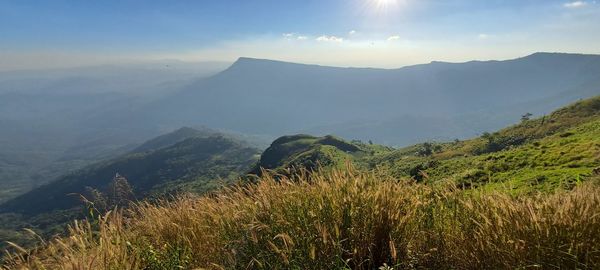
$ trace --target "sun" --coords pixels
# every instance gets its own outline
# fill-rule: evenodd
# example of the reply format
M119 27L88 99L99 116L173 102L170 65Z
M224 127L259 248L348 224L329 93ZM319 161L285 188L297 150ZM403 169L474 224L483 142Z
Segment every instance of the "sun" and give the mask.
M369 4L369 6L373 9L377 11L389 11L392 9L396 8L398 5L400 0L368 0Z
M380 5L388 5L394 3L392 2L396 2L396 0L373 0L376 2Z

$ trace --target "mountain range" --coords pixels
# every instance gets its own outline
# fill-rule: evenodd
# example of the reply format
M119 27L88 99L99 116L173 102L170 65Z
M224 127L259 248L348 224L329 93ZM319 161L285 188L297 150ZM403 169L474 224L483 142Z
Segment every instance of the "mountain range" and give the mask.
M184 126L205 126L228 133L243 134L248 138L259 138L256 145L263 149L265 143L283 135L301 133L322 136L330 134L349 140L354 139L399 147L426 141L445 141L472 137L516 123L525 113L541 116L572 102L600 94L600 55L537 53L520 58L502 61L474 61L463 63L438 62L395 69L353 68L328 67L249 58L241 58L221 72L222 62L210 69L210 64L193 66L183 63L162 63L130 67L97 67L49 72L27 71L0 73L0 197L2 202L78 169L128 153L147 140Z
M600 175L600 97L594 97L573 104L536 119L522 119L521 123L471 139L446 142L427 142L401 148L395 148L357 140L348 141L331 135L320 137L302 134L283 136L275 140L263 151L233 135L206 128L198 129L185 127L150 140L118 157L95 163L73 173L68 174L0 205L0 218L5 224L0 227L0 239L27 244L28 239L17 231L24 227L32 228L45 235L63 232L64 224L82 216L85 204L80 199L80 194L96 204L104 202L92 199L101 194L110 194L114 186L115 174L125 178L133 200L145 200L189 193L202 194L236 183L259 180L264 170L283 176L292 176L298 173L311 173L316 170L342 170L350 166L363 170L382 170L399 178L428 183L450 181L461 189L479 187L505 189L509 186L512 193L519 194L551 191L561 188L569 189L586 179Z
M517 122L522 114L531 113L538 116L549 112L558 107L599 93L600 56L571 54L538 53L524 57L505 61L475 61L464 63L449 63L439 62L396 69L344 68L308 65L247 58L241 58L226 70L214 76L184 87L172 95L151 104L141 112L157 123L169 123L181 126L200 121L206 126L235 130L245 133L278 135L291 133L332 134L351 139L371 140L390 145L405 145L423 140L465 138Z

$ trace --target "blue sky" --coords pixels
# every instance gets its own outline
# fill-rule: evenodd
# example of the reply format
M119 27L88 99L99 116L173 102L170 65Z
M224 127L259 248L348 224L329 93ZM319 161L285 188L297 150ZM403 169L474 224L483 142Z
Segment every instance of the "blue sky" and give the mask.
M516 0L355 0L253 0L141 1L13 0L0 0L0 70L28 68L88 65L101 63L161 59L177 59L187 61L232 61L241 56L257 57L318 64L348 66L396 67L436 60L457 61L512 58L538 51L600 53L600 5L594 1Z

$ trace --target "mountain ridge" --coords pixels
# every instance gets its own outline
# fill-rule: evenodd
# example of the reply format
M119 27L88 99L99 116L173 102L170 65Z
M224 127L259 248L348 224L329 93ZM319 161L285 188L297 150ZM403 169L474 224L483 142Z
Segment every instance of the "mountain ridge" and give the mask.
M63 176L51 182L8 201L0 205L0 212L17 212L27 214L37 214L59 209L64 210L81 205L76 198L68 198L67 194L84 194L86 186L103 190L116 172L129 179L135 194L141 197L146 197L153 193L164 194L194 185L200 189L206 188L211 189L218 177L228 181L235 180L234 174L242 175L247 172L257 159L259 150L242 141L217 133L210 133L190 128L182 128L169 134L160 136L148 143L143 151L134 150L122 156L88 166L80 170ZM168 139L169 146L162 141L170 135L174 138Z
M473 63L492 63L530 59L542 59L554 56L579 57L600 57L600 54L580 53L558 52L549 52L539 51L541 52L536 52L523 56L505 59L476 60L458 61L447 61L433 60L427 63L422 63L390 68L349 66L338 66L334 65L303 63L299 62L273 59L255 57L245 56L238 57L226 70L232 67L257 63L266 63L283 64L330 68L349 69L385 70L394 71L394 70L409 69L415 67L440 64L441 65L457 65Z
M511 122L518 121L520 114L526 113L527 106L498 117L497 109L529 102L537 102L539 109L530 113L538 114L550 112L557 105L545 106L542 100L565 92L600 93L600 83L596 80L600 72L600 55L538 53L524 57L502 61L471 62L448 64L427 64L394 69L374 69L331 67L243 57L225 71L182 88L174 94L149 105L142 113L161 123L167 123L176 127L197 124L249 134L265 134L273 136L310 131L318 135L332 134L347 138L367 140L394 145L407 145L417 139L433 139L425 130L437 129L437 136L448 139L472 137L484 131L498 129ZM413 122L404 120L417 115L421 117L439 119L435 124L423 122L413 129ZM372 122L389 122L388 126L362 127ZM563 98L558 105L565 105L577 100L572 98ZM342 127L349 122L361 122L352 129ZM459 124L470 129L455 128Z

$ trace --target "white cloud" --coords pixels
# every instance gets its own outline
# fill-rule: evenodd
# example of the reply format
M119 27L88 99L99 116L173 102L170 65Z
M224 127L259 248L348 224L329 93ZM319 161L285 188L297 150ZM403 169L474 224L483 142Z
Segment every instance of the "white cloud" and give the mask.
M488 39L490 36L490 35L482 33L478 35L478 38L484 40L484 39Z
M400 39L400 36L396 35L394 35L389 37L388 36L387 41L396 41Z
M355 30L351 30L351 32L350 30L348 34L350 35L353 35L357 33Z
M295 33L284 33L282 35L284 39L289 41L294 40L298 40L302 41L303 40L307 40L308 38L308 36L302 35Z
M580 8L588 5L589 4L585 1L572 1L574 2L569 2L564 4L563 6L567 8Z
M340 43L344 41L344 39L339 37L334 36L330 36L324 35L316 38L316 41L323 42L335 42Z

